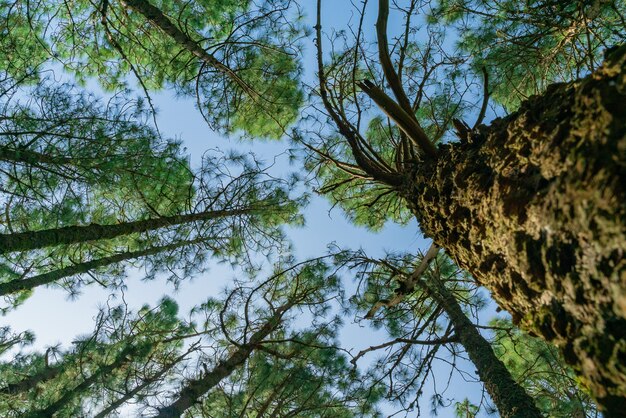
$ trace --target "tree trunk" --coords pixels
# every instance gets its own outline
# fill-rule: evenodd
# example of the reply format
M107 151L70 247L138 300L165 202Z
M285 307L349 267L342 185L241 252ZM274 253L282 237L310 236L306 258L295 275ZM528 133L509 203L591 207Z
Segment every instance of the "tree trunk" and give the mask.
M159 8L154 6L145 0L121 0L122 5L142 15L153 25L172 38L175 42L198 58L205 64L214 68L225 75L245 91L250 92L251 88L240 78L238 74L207 51L187 33L176 26Z
M100 367L92 374L72 389L68 389L62 392L63 394L59 399L43 409L29 412L23 415L26 418L45 418L54 416L58 412L63 410L74 398L88 389L100 379L106 377L112 372L126 364L132 361L135 355L145 349L141 345L140 347L129 344L117 355L112 363Z
M103 239L111 239L116 237L154 230L169 226L253 213L258 209L250 207L240 209L208 211L203 212L171 216L107 225L93 224L82 226L70 226L37 231L31 231L9 234L0 234L0 254L16 251L25 251L66 244L74 244ZM264 210L271 210L269 207Z
M61 156L52 156L25 149L17 149L4 145L0 145L0 161L34 166L47 165L63 165L70 164L73 160L69 158Z
M219 362L211 371L206 373L199 378L190 380L180 392L178 398L172 403L166 407L160 409L158 415L154 418L175 418L179 417L188 409L196 403L201 402L201 398L225 378L232 374L235 370L246 362L253 352L263 341L279 324L284 313L295 304L290 302L276 309L274 314L264 323L262 327L251 336L248 342L242 344L227 358Z
M479 376L502 418L521 418L542 417L533 400L526 392L513 378L506 367L496 356L490 344L478 331L474 325L462 310L460 305L453 295L437 277L430 277L426 280L422 280L418 282L446 313L454 328L454 332L459 342L464 348L474 365Z
M574 82L551 85L543 95L531 97L517 112L479 128L457 143L443 145L438 152L438 158L420 165L403 193L420 222L423 231L447 251L461 267L470 271L479 283L490 289L499 305L511 313L516 323L560 347L567 362L575 367L600 404L610 415L624 412L626 401L626 224L626 44L613 52L602 67L586 78Z
M30 390L36 388L37 385L51 380L57 377L64 370L62 366L55 366L51 367L46 367L37 373L14 383L10 383L0 389L0 394L7 395L16 395Z
M198 243L208 239L203 237L195 240L182 241L167 245L147 248L142 250L121 253L80 263L51 271L27 278L23 279L17 279L4 283L0 283L0 296L3 296L25 290L31 290L39 286L56 282L64 278L73 276L87 272L94 269L129 260L148 256L190 245Z

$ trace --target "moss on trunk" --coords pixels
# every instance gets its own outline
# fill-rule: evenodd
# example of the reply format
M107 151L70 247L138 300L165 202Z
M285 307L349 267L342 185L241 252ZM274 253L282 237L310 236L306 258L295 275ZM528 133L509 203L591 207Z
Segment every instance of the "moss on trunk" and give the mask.
M403 194L419 219L424 232L430 236L483 285L492 291L494 298L524 328L558 345L569 363L575 367L600 404L610 413L623 412L626 402L626 208L626 45L614 52L602 67L586 78L570 83L552 85L543 95L530 98L517 112L478 129L459 142L441 146L437 160L419 167Z

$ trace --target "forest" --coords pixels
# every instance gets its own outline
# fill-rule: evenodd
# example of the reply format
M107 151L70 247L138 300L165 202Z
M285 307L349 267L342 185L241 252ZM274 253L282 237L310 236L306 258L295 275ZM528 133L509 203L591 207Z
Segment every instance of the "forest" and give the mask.
M0 333L0 417L198 417L215 418L490 417L619 418L626 412L626 0L0 0Z

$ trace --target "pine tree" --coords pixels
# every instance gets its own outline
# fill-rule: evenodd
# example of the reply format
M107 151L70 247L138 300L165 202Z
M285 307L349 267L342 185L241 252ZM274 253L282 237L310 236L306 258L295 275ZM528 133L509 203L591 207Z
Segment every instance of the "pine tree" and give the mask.
M271 414L275 416L324 416L332 412L334 416L350 417L374 415L379 393L359 387L357 374L336 347L337 319L328 314L329 304L340 294L339 283L330 267L321 258L291 266L284 271L279 264L271 277L261 281L239 283L226 292L224 300L209 298L203 304L193 308L187 320L179 317L177 303L166 297L154 308L145 306L135 313L125 305L103 308L96 321L96 329L92 334L78 338L70 349L50 348L44 353L18 354L13 361L0 364L0 406L6 416L42 417L47 416L108 416L125 405L135 404L143 414L172 417L190 413L194 416L239 416L244 413ZM309 326L303 328L294 326L294 318L305 313L315 318Z
M319 0L316 35L319 86L310 91L316 101L294 138L309 151L306 167L320 179L319 190L345 209L354 222L378 229L388 220L405 223L416 216L421 229L486 288L523 328L557 345L607 414L620 415L626 402L624 358L624 204L624 75L626 51L624 29L623 2L584 1L567 4L551 0L491 3L480 0L409 1L406 9L391 10L388 0L379 0L374 43L364 30L365 4L353 31L333 31L333 53L325 56ZM296 117L303 98L300 80L300 11L290 0L202 2L180 2L127 0L63 4L14 0L0 3L1 57L0 169L3 216L0 273L6 289L18 304L34 286L60 281L71 289L82 282L119 285L129 264L148 265L150 276L162 271L181 271L184 277L201 269L207 254L242 262L248 249L272 250L282 238L278 225L299 219L285 189L289 183L266 178L257 164L244 163L243 175L227 175L218 156L198 172L191 172L176 142L163 140L146 119L154 116L151 92L165 88L195 99L207 123L223 132L258 137L280 137ZM184 391L170 397L171 405L146 405L156 411L197 402L245 364L264 343L250 342L253 335L265 338L276 330L256 322L248 334L246 327L231 354L212 360L214 368L180 383ZM75 383L76 399L67 391L44 397L28 411L43 414L79 407L76 400L106 374L127 366L150 348L130 344L89 359L88 373ZM126 111L127 100L112 99L109 107L72 87L50 85L42 76L51 65L61 65L81 83L97 76L105 89L127 93L130 72L147 100ZM425 290L445 305L448 291L433 279ZM485 124L490 103L508 115ZM33 382L54 381L57 376L32 373ZM127 400L132 388L100 411ZM387 24L393 16L403 18L402 25ZM163 363L154 376L171 370ZM8 340L7 345L19 345L20 336ZM216 213L236 215L215 219Z
M484 125L490 91L488 66L499 66L498 61L480 60L447 49L446 27L436 22L416 21L417 2L400 12L405 24L391 47L388 40L389 1L380 0L376 28L376 54L370 53L368 41L360 28L352 38L333 39L335 52L327 65L322 45L323 36L318 12L317 35L319 88L316 92L326 112L326 128L304 134L307 149L315 151L308 164L322 179L321 188L360 222L378 227L387 219L405 221L415 215L422 231L444 249L457 263L491 291L496 301L525 329L559 346L567 362L573 365L604 409L618 415L625 398L622 333L626 319L623 307L624 289L624 204L624 136L623 75L626 58L626 46L609 51L602 67L589 67L586 63L597 62L602 43L595 42L589 58L579 62L581 80L564 80L550 76L544 81L568 81L538 88L543 94L527 98L515 112ZM475 104L463 93L477 90L482 83L483 98L477 120L472 125L461 120ZM617 32L615 39L623 39L623 26L615 27L621 15L607 4L601 6L603 19ZM485 64L479 82L471 68ZM554 65L547 62L543 68L550 75ZM479 45L488 52L491 45L485 41ZM379 109L384 117L369 117ZM419 41L418 33L426 34L426 41ZM498 69L503 78L507 69ZM526 27L521 23L519 37ZM567 60L555 64L567 66Z
M390 350L373 368L376 381L390 381L388 392L391 400L398 401L407 411L419 407L418 401L440 353L452 352L451 364L457 363L461 348L472 362L479 377L502 417L541 417L532 397L514 379L505 366L496 356L489 341L484 337L469 316L472 309L480 309L484 302L471 290L471 277L459 269L444 255L438 255L439 247L433 246L429 252L417 261L409 255L389 255L383 259L371 258L362 253L353 254L347 257L353 270L358 270L358 279L363 290L353 301L358 309L366 311L365 318L372 319L375 326L384 326L393 340L363 350L351 361L356 362L365 354L383 349ZM436 392L434 401L435 409L445 394ZM443 384L436 379L434 386Z
M83 283L97 283L113 287L123 285L125 266L135 263L146 267L147 278L168 270L175 285L201 270L208 255L246 265L251 252L268 252L283 246L281 224L301 222L297 210L300 200L291 200L288 195L289 182L269 177L256 162L244 156L230 157L206 158L203 169L195 173L194 194L186 204L192 206L177 214L160 216L148 214L138 219L105 224L94 223L70 225L53 228L0 234L0 245L4 260L4 279L0 286L0 294L14 296L25 295L37 286L60 282L75 292ZM226 172L228 166L240 172L234 177L227 177ZM54 222L56 217L47 215L45 219Z
M184 96L195 96L203 116L212 126L228 132L241 131L256 137L279 138L295 117L303 98L299 86L299 64L295 56L300 52L299 40L302 31L297 10L291 9L289 0L272 0L258 4L236 0L215 3L132 0L106 0L96 5L88 1L77 1L69 8L50 0L32 3L17 0L4 3L0 11L14 35L5 41L7 50L16 42L14 36L20 34L28 39L33 61L18 61L7 67L10 75L18 77L26 71L35 71L49 59L60 63L81 82L90 77L98 78L105 89L116 90L125 86L130 72L139 83L150 101L150 91L171 87ZM20 56L29 54L20 47Z

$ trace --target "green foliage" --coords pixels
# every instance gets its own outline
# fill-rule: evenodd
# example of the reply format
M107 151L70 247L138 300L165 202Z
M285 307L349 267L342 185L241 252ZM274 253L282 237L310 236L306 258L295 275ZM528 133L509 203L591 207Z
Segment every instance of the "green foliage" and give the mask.
M535 400L537 405L547 417L555 418L578 417L596 417L598 413L597 407L589 395L584 389L573 371L565 362L557 348L537 338L533 338L514 327L509 319L494 319L490 325L495 326L496 342L493 349L510 371L512 375L527 391Z
M406 145L408 138L389 117L384 110L377 107L370 98L354 84L360 80L370 80L390 96L394 97L372 56L377 56L376 45L361 39L353 45L347 35L337 35L333 40L333 51L324 68L331 100L339 117L352 133L359 149L370 157L372 164L381 170L409 178L424 157L414 144ZM327 128L328 120L319 114L317 106L309 118L304 119L295 139L305 143L309 151L304 158L307 170L313 173L317 191L343 210L351 222L378 232L389 221L403 226L414 218L397 187L391 186L369 174L355 157L353 147L346 139L343 132ZM414 116L432 143L447 141L456 138L450 129L454 118L463 118L474 105L475 97L469 97L465 74L460 69L462 60L442 49L442 45L446 40L444 31L429 27L424 31L412 27L407 30L407 40L402 46L403 72L408 80L403 85L410 102ZM431 37L424 43L422 35ZM394 59L400 59L395 51ZM345 44L341 50L337 45Z
M603 58L603 50L626 41L625 16L626 4L622 1L596 1L566 2L555 0L534 0L521 3L517 1L503 1L495 3L482 0L447 0L440 2L431 17L434 21L440 20L454 25L460 33L459 46L464 52L472 56L472 65L477 74L484 65L490 74L490 89L494 100L511 111L515 110L525 98L540 93L551 83L569 81L583 76L599 66Z
M387 338L385 343L364 349L352 361L360 360L365 354L377 353L377 357L368 371L367 381L375 388L377 383L385 386L385 398L402 411L410 412L416 410L420 414L419 400L428 389L427 385L433 383L432 411L435 415L439 408L448 405L445 398L446 390L437 389L440 384L428 380L431 373L441 373L443 365L439 360L451 365L450 376L455 372L455 365L463 347L452 337L456 331L442 307L421 282L432 280L440 280L470 317L486 303L469 279L467 273L461 270L444 254L438 255L412 286L408 282L413 272L421 264L423 257L410 254L388 254L382 259L371 258L362 252L340 254L338 261L356 275L358 286L356 294L350 298L350 307L358 317L370 320L373 327L384 331Z
M479 411L479 407L473 404L467 398L460 402L456 402L454 407L456 416L458 418L476 418Z
M192 187L193 175L178 141L162 140L147 122L148 115L141 101L132 101L125 98L123 92L104 102L70 85L55 85L50 82L43 82L35 87L18 86L4 91L0 98L2 113L0 120L0 162L3 192L11 202L9 216L15 229L41 229L75 224L80 222L107 223L153 214L168 215L181 212L188 206L193 193ZM2 86L12 85L12 80L6 80Z
M140 414L153 414L185 394L190 384L214 379L205 392L194 392L192 416L222 417L267 416L335 417L378 416L375 405L384 397L408 411L417 408L433 364L448 349L453 369L460 350L452 324L422 284L437 278L470 316L486 305L469 277L443 255L413 284L406 280L422 259L408 254L391 254L379 261L360 253L339 253L334 267L319 259L297 264L291 256L279 259L269 280L257 281L260 255L273 260L289 251L281 226L304 224L300 210L308 197L291 197L297 180L275 179L253 155L208 153L199 168L192 170L179 142L162 138L153 125L152 92L165 90L196 99L198 109L212 128L250 138L279 138L298 115L302 102L302 16L289 0L109 1L0 1L0 203L3 208L1 235L89 224L118 225L214 211L241 211L234 216L175 224L117 237L1 255L0 286L117 256L149 252L52 280L75 295L82 285L97 283L112 289L123 288L130 268L141 268L147 280L163 275L176 286L205 269L210 256L246 271L221 298L209 298L182 320L175 301L165 297L156 308L145 306L135 313L126 306L102 308L93 333L76 339L70 347L49 347L45 352L24 350L35 336L0 328L0 355L17 351L13 358L0 361L0 411L3 416L106 416L132 403ZM509 110L550 83L583 75L598 65L602 50L625 39L623 1L569 3L552 0L490 2L481 0L440 0L427 19L390 33L390 53L416 120L433 143L455 139L449 128L453 120L470 114L481 100L477 75L484 66L490 75L490 96ZM351 221L375 231L389 221L405 225L414 217L401 196L405 184L388 185L367 172L353 152L360 147L379 171L409 178L425 157L356 85L366 78L393 95L379 66L377 44L353 27L332 37L333 48L324 67L332 111L320 116L314 100L313 117L304 121L297 139L316 152L306 157L305 168L314 174L318 190L343 209ZM561 417L595 413L595 405L576 387L576 380L553 349L516 331L500 332L511 325L498 322L496 351L548 416ZM368 317L392 339L366 374L359 374L337 347L340 318L332 316L344 296L336 269L348 266L360 284L345 311ZM109 100L98 99L75 86L46 79L45 72L60 66L81 86L95 79L113 95ZM458 417L474 418L479 409L467 399L454 404ZM32 294L30 288L7 295L8 310ZM336 131L327 127L327 115L339 118L348 129ZM136 81L145 99L128 100ZM433 409L447 404L441 393L434 393ZM408 23L422 7L411 6L403 20ZM356 137L356 145L346 143L346 131Z
M44 353L18 354L12 363L3 362L0 368L0 406L5 416L50 416L67 417L78 416L111 399L116 399L121 391L130 391L147 381L151 384L141 388L146 393L157 384L160 371L180 356L183 336L190 331L189 326L178 320L176 303L170 299L164 299L155 310L146 306L135 316L122 305L101 311L96 321L96 329L92 334L78 338L68 350L51 347Z
M248 155L209 153L195 174L180 153L178 143L163 141L141 118L141 108L134 114L132 105L118 99L109 100L102 113L101 102L61 86L58 91L40 87L34 93L30 106L8 101L6 118L2 119L6 141L0 148L0 164L7 179L5 186L9 212L5 215L10 221L3 233L12 233L94 223L105 225L122 225L126 222L219 210L234 211L242 210L240 214L178 225L166 225L147 232L129 234L111 239L52 247L36 251L5 254L2 259L2 282L17 281L109 257L148 251L152 253L125 259L123 264L112 262L75 277L64 278L61 284L74 294L82 284L97 282L112 287L123 286L126 267L143 267L148 279L166 271L175 285L203 270L208 254L252 269L251 254L270 253L284 245L281 224L302 224L299 207L307 198L291 199L289 190L294 186L292 180L275 179L268 175L263 165ZM8 303L15 307L29 295L23 291Z
M192 416L213 417L245 417L268 416L286 417L290 416L315 417L331 416L336 417L379 416L375 408L381 393L361 384L358 372L349 365L346 358L337 348L337 334L340 321L330 315L329 302L338 297L341 292L340 284L331 267L321 258L297 264L287 260L289 267L283 271L281 264L275 266L275 274L249 293L242 287L237 287L230 293L220 314L220 320L227 325L229 342L237 339L241 345L246 343L246 333L250 336L249 324L268 317L272 310L267 307L267 301L271 300L274 306L296 303L291 313L285 315L265 343L252 353L245 364L219 383L202 402L190 411ZM304 316L313 318L309 326L298 328L295 319ZM209 301L208 307L218 305L217 301ZM206 359L213 365L215 360Z
M377 416L373 408L377 401L377 392L358 387L359 376L349 365L344 356L340 355L334 347L322 348L329 344L329 335L324 336L308 335L290 335L291 339L278 347L285 356L280 358L262 351L256 352L250 359L246 367L231 376L229 380L222 383L219 389L211 392L201 405L194 409L193 415L207 417L233 417L282 416L314 417L331 416L339 418Z
M336 347L339 321L329 313L329 303L341 294L340 284L330 266L320 259L293 265L284 270L277 264L275 273L268 280L236 283L222 300L211 298L193 309L186 319L181 319L176 301L165 297L156 307L144 306L135 313L124 305L103 308L97 318L94 332L75 339L71 348L49 347L44 353L19 351L12 361L0 361L0 409L6 417L81 416L108 416L127 403L150 415L183 394L182 388L206 378L212 382L207 391L194 394L194 406L188 413L194 416L255 416L263 413L275 416L321 417L330 414L339 417L378 416L375 407L380 394L360 385L358 373L350 367L345 357ZM26 333L15 335L7 329L0 334L2 344L8 348L28 344L34 337ZM315 318L305 327L298 326L294 319L303 315ZM232 357L244 347L250 347L243 357ZM204 372L184 373L190 368L194 370L201 364Z
M321 161L315 158L308 161L306 165L307 169L315 172L315 180L319 185L318 192L328 198L333 205L337 205L344 210L346 215L354 224L366 227L374 231L380 231L387 221L403 224L407 224L412 218L403 201L392 189L385 185L372 181L357 171L345 170L328 161ZM339 137L334 137L332 141L328 141L322 152L326 153L332 149L333 153L342 148L341 154L348 157L349 151Z
M28 2L1 0L0 8L0 79L8 75L20 80L35 82L41 65L47 58L46 43L36 35L43 30L43 22L34 22L29 14Z
M4 43L15 43L13 36L24 35L36 57L44 57L60 63L82 84L95 77L108 91L118 91L129 84L129 72L137 79L147 95L149 91L172 88L184 96L196 96L200 110L211 125L227 132L241 132L254 137L278 138L295 118L303 99L299 84L300 68L295 56L299 49L298 41L302 31L298 16L292 15L286 0L269 0L258 4L241 0L210 2L174 1L138 2L151 11L146 15L131 3L107 1L97 5L88 1L73 1L71 7L52 1L29 2L26 20L23 1L3 2L3 10L11 10L4 25L11 28L12 34ZM14 60L8 68L12 76L18 77L29 69L30 62ZM178 32L178 37L164 29L164 25ZM160 11L158 17L149 8L154 6Z

